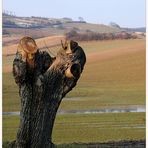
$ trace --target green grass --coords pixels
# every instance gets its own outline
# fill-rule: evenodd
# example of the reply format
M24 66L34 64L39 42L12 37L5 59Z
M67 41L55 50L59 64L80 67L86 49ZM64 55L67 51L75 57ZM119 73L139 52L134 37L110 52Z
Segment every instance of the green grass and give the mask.
M2 89L3 91L3 102L2 100L3 106L3 111L19 111L20 109L19 93L18 86L15 84L12 73L3 73L3 81L2 79L3 85Z
M90 114L92 115L84 114L77 114L57 115L57 116L54 127L53 134L53 142L57 144L66 143L80 142L84 143L95 142L118 141L123 140L134 140L145 139L145 113L111 113L107 114ZM17 116L3 116L3 141L11 141L15 139L17 130L19 123L19 117Z

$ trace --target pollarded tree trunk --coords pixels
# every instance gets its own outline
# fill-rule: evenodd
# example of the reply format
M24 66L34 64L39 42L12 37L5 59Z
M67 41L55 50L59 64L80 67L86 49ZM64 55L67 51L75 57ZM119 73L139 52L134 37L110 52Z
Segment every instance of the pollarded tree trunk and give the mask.
M74 41L70 41L70 45L63 45L63 48L58 51L56 58L53 58L45 52L36 51L35 56L33 67L26 59L24 60L22 55L18 51L15 57L13 65L13 71L15 80L19 87L19 92L21 100L20 125L17 135L16 142L16 147L21 148L50 148L55 146L52 143L52 131L57 111L62 99L76 84L82 72L84 65L86 61L85 53L84 53L82 48Z

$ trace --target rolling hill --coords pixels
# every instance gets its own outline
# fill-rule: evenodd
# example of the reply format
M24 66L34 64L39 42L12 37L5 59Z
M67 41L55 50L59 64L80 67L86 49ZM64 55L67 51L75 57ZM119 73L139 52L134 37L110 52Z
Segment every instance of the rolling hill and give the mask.
M75 31L79 33L119 33L123 31L130 32L145 32L145 28L124 28L116 26L110 25L96 24L88 23L84 21L75 21L70 18L65 18L67 17L61 18L55 18L35 17L36 16L28 17L20 17L11 15L4 13L2 15L2 21L3 29L2 27L3 35L3 46L10 45L17 43L18 43L19 39L24 36L30 36L36 39L44 37L53 36L62 35L62 36L71 31Z
M34 17L35 16L29 17L19 17L10 15L3 13L2 18L3 16L3 22L2 20L3 28L3 46L8 45L10 45L14 43L17 43L19 39L23 36L30 36L34 38L35 39L49 36L58 35L63 35L68 32L72 30L74 30L80 33L88 32L89 31L101 33L109 33L118 32L122 31L118 28L113 27L101 24L94 24L88 23L84 21L74 21L70 18L60 18L62 19L52 18Z

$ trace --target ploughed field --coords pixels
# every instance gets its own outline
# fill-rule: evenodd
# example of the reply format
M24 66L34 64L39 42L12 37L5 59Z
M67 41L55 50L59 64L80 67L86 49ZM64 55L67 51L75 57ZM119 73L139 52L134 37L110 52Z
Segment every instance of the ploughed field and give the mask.
M58 111L67 111L107 109L139 107L145 107L145 79L146 51L146 45L145 40L125 40L103 41L79 42L80 46L82 46L86 53L87 58L87 62L81 77L78 82L77 86L70 92L62 102ZM53 134L53 141L56 143L65 143L82 142L86 143L91 142L117 141L122 140L134 140L145 139L145 113L113 113L91 114L66 114L57 116ZM14 50L12 54L3 54L3 112L12 112L20 110L20 105L18 92L18 88L15 83L11 72L14 55ZM10 141L14 139L18 125L18 116L11 116L5 115L3 118L3 141ZM56 46L56 47L48 45L52 53L56 54L57 49L61 47ZM7 52L7 47L3 48L3 53ZM8 49L12 49L10 45Z

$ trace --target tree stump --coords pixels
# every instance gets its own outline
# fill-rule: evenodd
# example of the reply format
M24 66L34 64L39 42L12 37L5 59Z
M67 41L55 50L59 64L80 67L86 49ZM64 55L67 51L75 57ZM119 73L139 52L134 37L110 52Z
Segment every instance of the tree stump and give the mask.
M23 37L20 41L16 55L13 64L13 73L15 81L19 87L19 93L21 100L20 123L16 138L15 147L20 148L51 148L55 146L52 142L52 131L57 111L63 97L76 86L76 84L83 70L86 61L86 57L84 52L82 48L78 44L78 43L74 41L70 41L70 43L65 42L65 44L62 44L62 48L58 52L56 57L51 57L47 52L43 51L39 51L35 42L32 38L28 37Z

